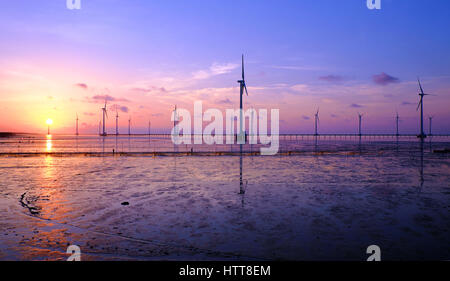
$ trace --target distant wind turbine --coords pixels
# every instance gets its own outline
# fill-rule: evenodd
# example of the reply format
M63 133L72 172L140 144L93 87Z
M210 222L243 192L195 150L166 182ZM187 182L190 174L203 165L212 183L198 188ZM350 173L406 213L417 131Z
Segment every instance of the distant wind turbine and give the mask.
M315 136L319 135L318 134L318 130L319 116L319 108L318 108L316 113L315 114Z
M250 133L251 139L255 133L253 130L254 124L254 113L255 111L253 107L251 113L251 118Z
M359 136L363 135L362 134L361 126L362 124L362 116L364 115L358 112L359 126Z
M119 117L118 112L117 105L116 108L116 135L119 135L118 122Z
M429 136L432 136L432 119L435 117L433 116L429 116Z
M78 114L76 114L76 136L80 135L79 134L78 127L79 117L78 119Z
M128 135L131 135L131 117L129 117L128 124Z
M148 133L150 137L151 134L151 122L149 119L148 128Z
M426 136L424 132L423 115L423 97L429 94L425 94L421 85L419 78L418 77L419 91L420 100L418 106L416 110L419 110L419 106L420 108L420 122L421 129L420 133L417 137L423 140L424 138L425 140Z
M107 135L106 130L106 118L108 117L107 112L107 102L105 99L105 103L103 109L102 107L103 119L103 130L101 136L105 136Z
M178 120L177 115L177 105L175 105L174 108L173 113L174 111L174 122L173 120L174 124L173 123L174 129L177 123L177 118Z
M244 89L246 94L248 97L248 93L245 80L244 67L244 55L242 55L242 80L238 80L237 82L239 83L240 87L240 120L239 139L240 141L237 142L245 142L245 137L243 129L243 95Z
M396 136L399 136L399 115L397 111L396 114Z

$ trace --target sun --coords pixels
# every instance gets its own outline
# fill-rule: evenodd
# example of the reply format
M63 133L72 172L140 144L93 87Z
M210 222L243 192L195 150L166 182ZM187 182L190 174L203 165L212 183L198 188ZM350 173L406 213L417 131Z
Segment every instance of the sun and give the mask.
M46 124L48 125L52 125L53 124L53 120L49 118L49 119L46 120Z

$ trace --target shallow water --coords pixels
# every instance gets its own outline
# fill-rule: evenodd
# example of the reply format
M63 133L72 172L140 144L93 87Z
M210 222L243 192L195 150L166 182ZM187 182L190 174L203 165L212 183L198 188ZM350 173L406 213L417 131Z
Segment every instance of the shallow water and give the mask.
M291 139L282 141L282 148L312 152L293 156L242 156L242 185L240 179L240 156L207 157L193 156L171 157L56 157L45 155L38 157L0 157L0 260L18 260L67 259L66 247L73 244L80 246L83 260L139 259L154 260L243 260L271 260L276 259L299 260L367 260L366 248L373 244L380 246L382 259L450 259L450 184L450 156L432 151L450 148L450 143L443 141L422 145L413 140L367 139L362 142L351 140L322 139L317 143L311 140ZM52 140L51 151L74 151L73 138ZM85 151L98 151L101 147L97 136L77 147ZM46 139L40 138L38 142L23 145L19 149L45 151L47 147ZM3 152L13 152L17 138L5 141L0 147ZM136 137L129 147L141 152L145 137ZM165 144L155 148L165 150L172 146L166 140L161 140ZM114 146L114 138L107 138L107 150Z

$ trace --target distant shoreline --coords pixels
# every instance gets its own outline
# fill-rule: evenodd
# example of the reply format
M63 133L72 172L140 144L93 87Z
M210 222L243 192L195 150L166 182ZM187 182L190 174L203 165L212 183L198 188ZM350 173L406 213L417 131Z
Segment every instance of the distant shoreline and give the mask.
M8 132L0 132L0 138L2 138L13 137L17 135L16 133Z

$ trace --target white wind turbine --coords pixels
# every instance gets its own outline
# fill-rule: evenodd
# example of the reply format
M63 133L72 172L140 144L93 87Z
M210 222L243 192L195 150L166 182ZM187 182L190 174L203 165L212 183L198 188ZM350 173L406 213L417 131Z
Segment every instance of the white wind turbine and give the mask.
M425 140L426 136L424 132L423 115L423 97L429 94L425 94L421 85L419 78L418 79L419 89L419 93L420 99L417 109L418 111L420 106L420 133L417 137L423 140L424 138Z
M238 80L237 82L239 83L240 87L240 125L239 132L238 143L245 143L245 137L243 129L243 97L244 89L246 94L248 97L248 93L245 80L244 69L244 55L242 55L242 80Z
M362 134L362 129L361 131L362 125L362 116L364 115L358 112L359 126L359 136L363 135Z
M434 117L435 116L429 116L429 135L431 138L432 134L432 121Z
M76 136L80 135L79 134L78 125L79 117L78 119L78 114L76 114Z
M318 108L316 113L315 114L315 136L319 135L318 134L318 130L319 116L319 108Z
M131 117L129 117L128 124L128 135L131 135Z
M116 108L116 135L119 135L118 122L119 117L118 112L117 105Z
M105 99L105 103L103 109L102 107L103 121L103 130L101 134L101 136L105 136L107 135L106 130L106 118L108 118L107 111L107 102Z

